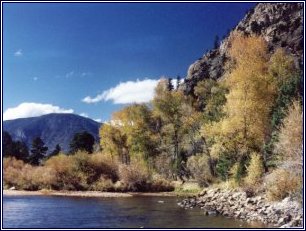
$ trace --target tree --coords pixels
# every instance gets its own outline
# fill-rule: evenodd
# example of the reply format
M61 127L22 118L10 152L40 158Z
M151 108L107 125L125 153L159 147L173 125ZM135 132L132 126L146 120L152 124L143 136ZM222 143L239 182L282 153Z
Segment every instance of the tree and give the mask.
M262 38L254 36L246 37L236 33L231 42L231 48L229 52L231 59L234 64L234 68L229 73L225 81L230 92L226 96L226 102L224 109L226 116L220 121L216 123L212 123L204 126L203 132L203 136L207 135L214 138L214 143L211 149L215 154L230 153L242 167L245 166L245 162L252 152L261 152L266 139L271 130L270 125L270 114L276 95L276 85L272 76L268 74L268 51L266 42Z
M112 115L112 123L103 125L100 130L101 145L104 151L109 153L113 156L115 155L119 157L122 163L129 165L130 159L139 159L143 160L147 162L155 155L156 151L154 133L155 121L152 117L151 111L147 105L143 104L134 104L129 106L128 106L117 112Z
M29 153L28 148L25 142L21 141L16 141L14 142L13 143L13 153L12 157L13 156L17 159L24 160L22 161L27 161L27 159L29 155Z
M270 59L268 72L275 80L277 85L278 91L278 95L274 106L272 112L272 123L273 129L276 129L280 124L282 120L285 116L286 109L291 103L294 99L298 99L302 97L302 89L300 89L303 85L301 81L302 79L300 74L295 67L294 61L292 56L286 54L284 50L279 48L271 57Z
M24 142L20 141L13 141L10 134L8 132L4 131L3 134L3 152L4 156L11 156L24 161L28 158L28 154L29 155L27 146Z
M176 90L178 90L181 84L181 77L178 75L176 79Z
M100 137L100 143L103 153L111 155L112 158L117 157L122 161L120 162L127 164L128 160L128 159L123 152L124 149L126 149L126 140L125 138L121 133L117 126L105 123L100 127L99 133Z
M196 155L189 157L187 162L187 166L191 174L196 181L197 179L197 181L201 187L205 186L207 187L212 181L212 177L209 164L210 160L210 159L207 155L199 154L197 155Z
M40 137L37 137L33 139L32 144L31 154L29 158L29 160L30 164L35 165L39 165L41 161L45 156L48 149L48 147L46 147L44 143Z
M204 123L212 122L216 122L218 121L225 115L223 111L223 107L226 102L226 96L225 96L228 91L226 87L220 83L215 80L211 79L205 79L201 81L200 80L194 90L194 91L196 98L196 106L195 104L196 109L203 112L203 117Z
M184 97L181 91L169 91L169 87L165 88L164 81L160 81L158 85L155 90L155 96L153 100L153 105L155 114L161 118L163 122L164 126L163 126L161 131L163 139L161 140L166 148L166 152L171 153L172 154L173 166L175 170L176 174L178 174L180 164L182 160L180 144L182 136L180 135L182 124L182 102Z
M293 100L300 100L301 102L303 91L303 77L296 68L294 62L293 57L285 53L285 51L281 49L277 49L275 53L271 57L269 63L268 72L273 78L276 82L277 87L278 91L275 103L273 106L271 114L271 119L272 131L266 142L264 149L264 155L265 155L267 164L266 167L275 167L277 160L277 156L273 150L276 143L278 139L278 131L282 121L286 115L287 110Z
M303 162L303 116L301 107L299 101L294 101L289 108L287 112L286 116L280 129L279 136L279 140L276 144L275 151L280 157L280 158L284 163L286 165L292 169L297 170L301 169Z
M268 177L266 182L268 191L268 198L274 200L279 200L289 195L291 196L298 197L301 201L303 197L302 191L303 193L303 114L301 106L299 101L294 100L287 110L286 116L283 121L282 125L279 130L279 137L278 142L276 142L274 151L278 158L278 163L277 167Z
M193 139L198 130L199 115L192 107L190 98L184 95L182 91L168 91L167 80L161 80L155 90L155 95L153 101L153 112L154 116L161 119L161 123L162 125L159 132L160 136L160 153L167 153L172 162L172 166L174 173L174 177L180 176L184 171L184 163L186 163L186 155L188 151L186 147L190 144L192 147Z
M6 156L12 156L13 154L13 141L10 134L8 132L4 131L3 134L3 155Z
M148 161L150 157L154 156L156 151L155 142L154 129L155 125L155 121L153 117L152 118L152 113L150 109L147 105L143 104L135 104L128 106L116 113L114 113L113 118L120 121L121 123L120 129L122 133L126 135L127 139L127 145L132 156L139 156L142 160Z
M71 142L70 143L70 153L74 154L75 153L79 150L89 152L87 153L92 153L93 151L93 146L95 142L95 138L89 133L85 131L77 133L76 132Z
M172 91L174 88L172 80L174 80L172 78L168 78L167 81L167 87L168 91Z
M61 148L59 144L57 144L54 150L50 153L49 158L53 156L55 156L59 154L61 150Z
M269 123L271 109L273 105L276 94L276 87L273 78L265 72L266 71L268 60L268 51L266 42L262 38L254 36L246 37L239 35L232 41L232 46L230 50L230 57L235 60L236 66L232 72L228 75L227 84L230 91L227 96L226 111L228 117L223 121L222 128L225 133L233 135L237 137L240 144L241 153L250 154L251 149L260 149L262 146L269 131L270 124Z
M251 159L248 167L247 168L247 176L245 179L245 184L251 187L257 186L261 181L261 178L264 172L264 169L262 161L262 157L260 154L256 153L252 153L251 155Z

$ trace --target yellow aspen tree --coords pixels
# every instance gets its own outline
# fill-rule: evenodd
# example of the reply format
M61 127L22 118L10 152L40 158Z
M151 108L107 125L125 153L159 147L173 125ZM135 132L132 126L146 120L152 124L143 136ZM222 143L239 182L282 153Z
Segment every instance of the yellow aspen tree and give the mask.
M191 99L183 93L180 89L174 90L169 84L169 80L161 79L155 90L155 95L152 103L154 116L160 119L161 123L160 134L160 148L162 153L166 153L171 159L173 173L173 177L175 177L183 175L185 164L185 153L189 150L194 150L199 135L199 131L201 114L192 107Z
M100 145L104 154L109 155L113 158L119 158L119 160L123 163L128 163L128 161L125 151L126 153L126 138L115 124L110 124L104 123L100 128L99 132L100 140Z
M117 128L124 137L126 138L123 146L125 147L124 151L126 152L129 157L135 160L142 160L147 162L155 153L156 148L155 145L155 135L153 131L154 122L152 118L152 113L150 108L145 104L132 104L113 114L112 119L117 125Z
M231 40L231 46L229 54L234 65L233 69L229 72L224 83L228 86L229 92L226 97L226 103L224 107L226 117L218 123L213 123L203 128L203 132L214 136L217 141L212 149L216 152L220 151L225 148L241 156L249 155L251 151L256 151L260 150L269 131L270 113L276 94L276 86L272 76L268 74L268 62L269 58L267 45L263 38L255 36L244 36L236 33Z
M292 105L288 108L287 114L283 121L283 123L280 129L279 138L275 148L275 152L280 155L282 161L294 168L299 168L302 166L303 154L303 115L301 106L299 101L293 101Z

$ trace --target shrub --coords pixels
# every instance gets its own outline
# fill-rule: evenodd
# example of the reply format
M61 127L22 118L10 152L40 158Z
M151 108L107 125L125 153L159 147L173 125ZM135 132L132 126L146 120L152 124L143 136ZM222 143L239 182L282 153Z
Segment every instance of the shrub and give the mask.
M162 153L154 158L154 167L157 172L165 178L168 179L172 179L175 174L173 170L170 166L172 165L171 158L166 153Z
M28 169L28 172L23 173L27 175L27 180L29 184L29 190L47 189L51 189L52 188L52 184L55 182L56 178L55 171L52 169L48 167L40 167L42 166L36 167L34 167L30 166L32 167Z
M199 185L198 183L192 182L186 182L179 185L177 185L176 184L175 191L178 195L182 194L181 195L193 194L193 195L197 194L202 191L202 189Z
M100 153L89 155L85 152L79 150L76 154L68 156L61 154L57 156L52 157L46 161L45 166L49 167L55 171L56 179L51 186L56 189L77 190L85 190L94 187L99 187L96 185L101 185L101 179L102 175L104 180L109 179L112 183L118 180L118 163L116 160L112 160L109 156L103 155Z
M153 178L150 188L150 191L155 192L160 192L173 191L174 189L174 185L170 182L164 178L159 175L154 175Z
M123 164L119 165L119 177L122 183L126 185L127 186L127 190L132 191L147 191L148 187L148 184L147 184L150 180L150 175L148 170L145 164L140 162L135 162L128 165Z
M4 168L4 184L6 188L14 186L18 189L29 190L51 189L62 190L86 190L109 191L171 191L174 189L172 185L162 177L158 176L152 179L146 163L138 160L129 165L119 165L117 161L106 155L98 154L89 155L84 152L78 152L74 155L69 156L62 154L52 157L45 161L45 166L33 166L11 157L4 159L3 170Z
M251 159L248 167L247 168L247 175L245 179L245 184L251 186L253 186L259 184L264 171L263 163L260 154L254 152L254 153L251 154Z
M25 164L22 160L18 160L14 157L6 157L8 158L4 158L3 163L3 169L5 173L6 169L10 167L21 170L24 166Z
M36 167L26 164L22 161L14 158L4 158L4 184L9 187L15 186L17 189L28 190L36 190L46 188L50 188L52 184L55 180L55 172L51 168L45 167Z
M294 195L295 194L300 191L302 184L302 180L301 176L295 175L284 169L276 169L270 174L266 177L265 182L266 180L266 185L267 195L268 199L273 201L276 200L280 200L288 196Z
M115 182L119 179L118 174L118 164L119 164L117 159L113 159L110 155L103 154L101 153L91 154L90 157L89 162L90 164L97 176L103 175Z
M234 163L234 159L231 154L224 152L219 157L216 166L216 172L219 177L224 181L229 179L230 172L232 167L233 167Z
M207 186L211 183L213 179L210 169L209 161L210 161L208 156L206 155L197 155L189 158L188 159L187 163L187 167L193 176L198 182L200 186Z
M254 186L253 185L249 185L245 187L243 187L243 191L245 192L247 197L251 197L255 196L256 192L256 190Z
M106 178L102 176L100 178L91 185L89 189L91 190L98 191L114 191L114 185L111 179Z
M6 187L12 187L14 186L18 188L20 184L20 178L21 172L25 165L23 161L19 160L18 160L14 157L7 157L9 158L4 158L3 163L3 176L4 184L8 186Z
M85 176L84 172L80 171L80 169L78 165L78 162L80 157L71 156L67 156L63 154L58 155L51 158L46 161L45 166L49 167L55 171L55 180L52 184L52 187L56 189L75 190L83 190L87 188L88 187L87 182L86 176Z
M18 178L17 185L16 185L18 189L29 190L38 190L38 186L34 180L32 179L33 173L33 169L35 168L28 164L26 164L22 169Z

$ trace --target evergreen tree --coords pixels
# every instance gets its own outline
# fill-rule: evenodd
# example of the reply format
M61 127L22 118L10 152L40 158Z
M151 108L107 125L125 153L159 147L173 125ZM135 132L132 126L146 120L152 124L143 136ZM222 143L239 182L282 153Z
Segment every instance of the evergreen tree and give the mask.
M24 162L27 158L29 153L28 154L28 149L26 144L24 142L20 141L13 141L11 136L8 132L4 131L3 134L3 154L5 157L10 156L14 157L17 159L24 160Z
M178 75L176 79L176 84L177 84L176 86L176 90L178 90L180 86L181 82L181 77Z
M17 141L13 142L13 149L12 147L13 152L12 156L16 158L17 159L24 160L22 161L27 161L29 155L29 151L27 146L25 142L21 141Z
M46 147L44 143L40 137L37 137L33 139L32 143L31 156L29 158L29 162L34 165L39 165L41 161L45 156L48 149L48 147Z
M168 78L167 81L167 87L168 91L172 91L174 88L172 81L173 79L172 78Z
M85 131L84 132L76 133L73 138L70 144L70 153L75 153L79 150L85 151L89 153L92 153L93 151L93 146L95 142L95 138L89 133Z
M61 148L59 144L57 144L54 150L50 153L49 158L53 156L55 156L59 154L61 150Z
M13 154L13 141L9 133L5 131L3 133L3 155L6 156L12 156Z

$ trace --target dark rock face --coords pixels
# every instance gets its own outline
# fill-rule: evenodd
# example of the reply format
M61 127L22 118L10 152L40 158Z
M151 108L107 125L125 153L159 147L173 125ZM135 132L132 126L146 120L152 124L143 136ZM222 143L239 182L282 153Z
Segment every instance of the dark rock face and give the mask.
M13 139L13 140L17 140L24 141L30 149L33 138L40 137L48 148L48 153L52 152L57 144L59 144L64 152L69 152L69 145L75 133L85 131L91 133L95 138L98 142L98 134L99 128L101 124L97 122L90 119L86 118L73 114L57 114L53 113L37 117L17 119L13 120L3 121L3 130L9 132Z
M254 34L261 35L268 43L269 49L272 53L276 48L282 47L289 53L293 54L297 66L301 68L303 64L302 62L302 58L304 46L303 41L303 3L259 3L254 9L250 10L229 35L228 37L223 40L218 48L210 51L190 66L185 80L184 91L187 94L193 94L193 90L197 83L197 82L207 78L217 79L223 76L225 61L228 60L228 56L229 40L234 32L240 32L246 35Z

